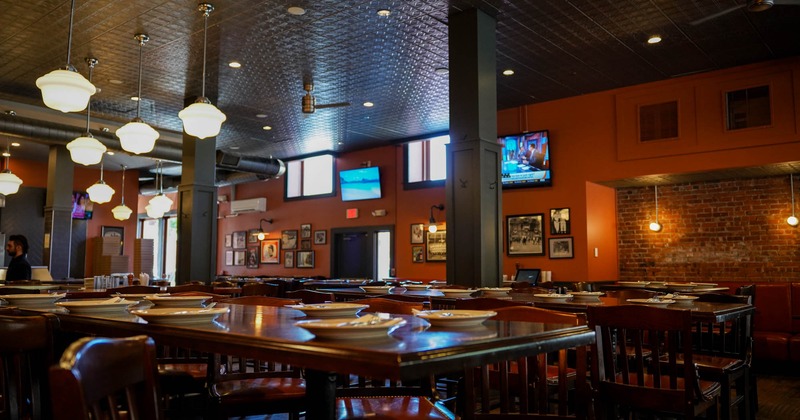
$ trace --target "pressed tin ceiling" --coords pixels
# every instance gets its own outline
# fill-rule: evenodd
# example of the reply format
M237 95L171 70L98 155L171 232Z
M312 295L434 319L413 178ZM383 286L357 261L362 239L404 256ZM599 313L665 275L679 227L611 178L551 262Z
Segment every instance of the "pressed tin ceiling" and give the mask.
M269 1L216 0L209 21L207 95L228 117L217 140L217 148L248 156L288 159L321 151L347 152L448 131L448 76L434 71L448 65L448 15L476 6L497 18L497 109L501 109L799 54L800 48L800 6L779 5L756 14L741 7L702 23L696 21L744 4L744 0L585 0L405 1L327 0ZM99 58L93 81L102 90L92 98L93 116L112 122L112 132L135 116L138 48L133 34L146 32L152 38L144 48L143 119L167 137L180 138L181 123L177 116L186 101L200 95L203 23L196 1L132 0L77 0L71 62L86 76L85 56ZM0 15L0 100L42 107L41 97L34 80L65 63L70 0L1 1ZM319 109L312 116L300 112L304 81L313 81L317 104L349 102L349 107ZM302 6L307 12L300 16L287 13L288 6ZM651 34L659 34L664 40L655 46L645 43ZM379 8L392 11L388 18L377 15ZM515 69L513 77L499 75L506 68ZM238 70L227 66L232 60L243 64ZM369 100L375 107L361 106Z

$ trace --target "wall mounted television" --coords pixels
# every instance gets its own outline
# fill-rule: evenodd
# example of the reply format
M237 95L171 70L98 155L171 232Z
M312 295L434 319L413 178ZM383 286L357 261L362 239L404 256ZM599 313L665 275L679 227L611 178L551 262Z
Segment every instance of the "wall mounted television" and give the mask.
M503 188L512 188L542 186L551 186L550 138L547 130L542 130L513 135L502 136L497 139L502 146L501 181Z
M381 198L381 192L380 173L378 167L368 167L350 170L344 170L339 172L342 201L350 201L376 199Z
M84 192L74 192L72 195L72 210L71 215L72 219L88 220L92 218L93 209L93 205L89 198L88 193Z

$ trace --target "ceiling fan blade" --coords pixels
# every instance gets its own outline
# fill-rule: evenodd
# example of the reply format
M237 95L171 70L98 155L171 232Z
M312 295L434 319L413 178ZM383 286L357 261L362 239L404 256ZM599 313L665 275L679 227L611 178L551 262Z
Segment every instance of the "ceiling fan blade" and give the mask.
M746 7L746 4L738 5L721 11L704 17L688 23L693 26L696 26L706 22L717 18L735 11L742 8Z
M333 108L350 106L352 104L348 102L340 102L342 103L325 104L321 104L323 105L317 104L315 107L316 109Z

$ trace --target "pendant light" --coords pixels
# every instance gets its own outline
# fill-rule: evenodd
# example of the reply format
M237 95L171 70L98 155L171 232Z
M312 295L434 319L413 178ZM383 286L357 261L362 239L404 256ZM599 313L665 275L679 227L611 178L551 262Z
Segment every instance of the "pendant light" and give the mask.
M120 140L121 146L123 150L136 154L146 153L153 150L155 143L159 136L159 133L141 119L140 114L142 99L142 53L144 44L150 40L149 36L145 34L136 34L134 38L139 42L139 69L136 117L131 121L116 131L116 135Z
M442 204L438 204L440 205L432 205L430 210L429 225L428 229L430 233L434 233L437 232L438 228L436 223L437 223L433 215L433 210L434 208L439 210L440 211L444 210L444 205Z
M794 195L793 178L793 174L790 174L791 201L792 209L792 215L787 218L787 222L790 226L795 227L800 223L798 219L795 214L795 202Z
M90 131L90 124L91 104L87 104L86 125L86 132L84 136L76 138L65 146L69 151L73 162L82 164L86 166L96 164L101 162L103 154L107 151L107 147L93 137ZM94 67L100 62L95 58L87 58L86 61L89 67L89 77L91 81Z
M115 190L107 184L105 182L103 178L103 163L101 160L100 165L100 180L88 188L87 187L87 192L91 201L95 203L102 204L109 202L114 194Z
M209 3L199 3L198 10L203 13L204 23L203 58L202 87L201 95L195 102L179 112L178 116L183 121L184 131L188 134L203 139L209 137L213 137L219 134L221 125L226 119L225 114L215 107L205 95L206 63L207 37L207 25L208 17L214 9L213 5Z
M55 70L37 79L36 85L42 92L43 101L47 107L64 112L78 112L86 108L92 95L96 93L96 88L92 83L77 72L70 62L73 24L75 5L75 0L71 0L67 56L67 63L64 68Z
M161 161L157 161L157 165L158 173L160 174L159 189L159 193L149 200L149 205L145 208L149 216L156 218L160 218L169 211L172 205L173 201L163 193L163 165ZM157 174L157 181L159 177ZM150 209L146 208L150 207Z
M125 205L125 174L126 166L122 164L122 181L121 200L121 204L115 207L111 210L113 215L116 220L124 221L129 219L132 213L132 209Z
M10 153L10 149L8 145L8 139L7 141L7 150L3 155L5 158L5 167L4 171L0 172L0 194L5 196L17 193L23 181L19 177L12 173L9 167Z
M651 223L650 222L649 229L654 232L658 232L661 231L662 227L658 220L658 189L657 184L655 187L654 185L655 197L655 221Z

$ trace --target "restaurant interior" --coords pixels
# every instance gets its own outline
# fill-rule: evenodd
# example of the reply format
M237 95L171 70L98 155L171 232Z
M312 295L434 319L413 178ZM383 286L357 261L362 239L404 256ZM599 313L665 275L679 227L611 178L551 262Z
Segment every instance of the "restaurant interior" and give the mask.
M800 199L800 34L794 28L800 4L792 0L624 1L599 0L519 2L498 0L420 1L214 2L66 0L44 4L8 3L0 17L0 146L6 152L0 180L0 236L26 235L31 278L12 282L0 274L0 357L0 418L96 418L112 411L136 418L523 418L800 418L800 254L795 198ZM128 374L103 375L111 366Z

